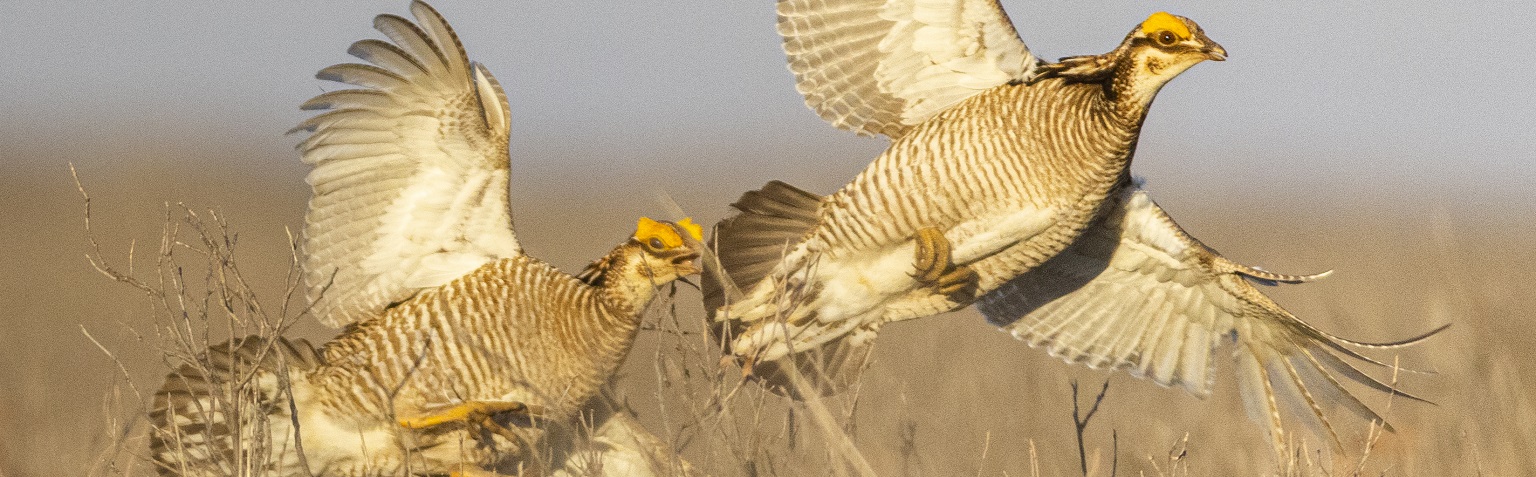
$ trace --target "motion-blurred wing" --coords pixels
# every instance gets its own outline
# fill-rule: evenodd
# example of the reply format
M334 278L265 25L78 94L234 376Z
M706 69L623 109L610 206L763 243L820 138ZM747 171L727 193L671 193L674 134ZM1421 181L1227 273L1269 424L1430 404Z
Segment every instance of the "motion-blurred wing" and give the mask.
M1235 342L1240 384L1248 410L1267 425L1276 448L1284 441L1280 403L1299 405L1303 421L1339 442L1324 412L1339 405L1366 419L1381 421L1381 417L1341 386L1336 373L1382 391L1401 393L1365 374L1343 360L1340 355L1375 363L1348 347L1405 347L1429 335L1397 343L1360 343L1331 336L1299 320L1256 289L1252 284L1299 283L1327 275L1297 276L1275 274L1230 262L1185 233L1141 190L1131 190L1106 205L1115 208L1061 254L985 296L976 304L989 321L1017 337L1071 363L1082 363L1094 368L1123 368L1167 386L1177 385L1202 398L1209 394L1214 377L1213 349L1226 340Z
M500 86L485 68L470 63L454 32L436 11L418 1L410 7L420 26L395 15L379 15L374 26L393 41L365 40L354 43L348 52L372 64L340 64L322 70L316 77L363 87L323 93L301 106L306 110L329 110L307 120L295 128L313 133L298 146L304 161L315 166L306 180L313 188L304 234L305 276L314 316L332 327L371 319L392 303L407 299L419 289L443 284L493 259L518 255L521 249L513 234L508 199L508 105Z
M797 87L813 110L832 125L862 134L883 134L894 138L946 108L981 91L1013 81L1027 80L1037 63L996 0L780 0L778 27L790 66L797 79Z

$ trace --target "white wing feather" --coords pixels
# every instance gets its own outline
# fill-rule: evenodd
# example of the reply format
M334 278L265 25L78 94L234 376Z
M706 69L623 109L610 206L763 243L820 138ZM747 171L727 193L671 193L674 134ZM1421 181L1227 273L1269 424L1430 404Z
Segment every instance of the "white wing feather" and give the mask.
M1058 358L1096 368L1127 369L1130 373L1169 386L1179 386L1200 397L1209 395L1214 378L1214 349L1225 341L1235 342L1240 387L1249 410L1267 426L1277 449L1285 442L1280 406L1293 403L1307 425L1339 443L1324 410L1339 405L1366 419L1381 421L1381 417L1339 384L1334 372L1376 389L1405 395L1366 375L1340 358L1338 354L1375 363L1347 347L1392 347L1413 344L1429 334L1397 343L1359 343L1331 336L1299 320L1256 289L1252 283L1300 283L1327 275L1297 276L1275 274L1233 263L1186 234L1143 191L1133 189L1107 203L1110 212L1062 253L980 299L977 305L988 321Z
M470 63L455 34L439 14L418 1L410 7L420 26L398 16L380 15L374 26L393 41L365 40L355 43L348 52L372 64L342 64L323 69L316 77L363 87L325 93L303 104L303 110L329 110L303 122L295 129L312 132L298 147L305 161L315 167L306 179L313 189L304 232L305 277L314 317L333 327L371 319L392 303L404 300L420 289L446 283L494 259L518 255L521 249L513 233L508 197L508 106L501 88L485 68Z
M781 0L778 5L778 29L799 90L811 108L832 125L867 135L879 134L895 137L948 107L983 90L1030 77L1037 63L996 0Z

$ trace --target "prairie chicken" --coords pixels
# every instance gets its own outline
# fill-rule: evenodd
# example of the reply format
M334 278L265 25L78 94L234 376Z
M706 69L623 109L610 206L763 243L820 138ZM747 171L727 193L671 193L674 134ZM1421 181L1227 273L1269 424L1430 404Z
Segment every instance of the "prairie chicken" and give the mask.
M633 235L575 277L523 254L513 233L508 195L508 101L486 68L469 62L454 32L436 11L419 1L410 5L419 25L394 15L379 15L374 25L393 41L359 40L348 52L373 64L344 64L323 69L317 77L364 87L323 93L302 106L307 110L327 110L296 127L311 134L297 148L314 168L307 180L314 187L305 227L304 266L315 317L346 330L317 353L305 343L254 339L210 349L207 365L171 374L155 403L152 453L166 474L235 475L230 463L273 462L253 468L260 474L357 476L591 469L594 462L613 462L619 475L638 458L671 452L658 447L572 454L573 461L552 460L534 444L585 422L598 433L587 443L613 442L656 447L660 442L598 396L631 347L643 313L660 287L698 272L701 230L688 219L675 223L641 218ZM267 438L267 455L250 455L254 438ZM244 399L218 399L240 385ZM685 464L663 474L687 473ZM598 410L577 419L583 408Z
M781 0L778 25L798 88L811 108L836 127L890 137L890 147L842 189L824 198L775 181L733 203L740 213L717 224L714 240L724 276L706 266L705 299L720 332L730 335L728 350L765 384L793 393L828 393L857 379L880 328L886 323L948 312L975 302L989 321L1067 361L1120 369L1204 396L1211 392L1212 348L1229 339L1237 345L1245 399L1264 417L1276 445L1284 439L1276 396L1295 399L1312 413L1302 418L1330 430L1321 404L1334 401L1371 420L1378 416L1339 385L1335 372L1384 391L1390 388L1352 368L1333 353L1364 359L1346 346L1400 346L1414 342L1367 344L1335 338L1305 324L1268 299L1249 283L1303 282L1322 277L1275 274L1230 262L1183 232L1132 181L1128 170L1146 113L1161 86L1200 61L1225 59L1226 51L1189 19L1159 11L1131 30L1117 48L1105 54L1042 63L1030 53L995 0L857 0L851 1Z

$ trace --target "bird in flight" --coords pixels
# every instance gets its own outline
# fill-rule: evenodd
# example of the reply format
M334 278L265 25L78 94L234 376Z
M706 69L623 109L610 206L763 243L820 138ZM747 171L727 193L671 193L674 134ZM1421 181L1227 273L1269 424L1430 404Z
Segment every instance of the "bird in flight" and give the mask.
M1232 262L1184 232L1131 177L1130 166L1148 109L1162 86L1197 63L1226 60L1227 52L1189 18L1158 11L1136 26L1109 53L1042 62L1031 53L996 0L780 0L778 27L798 89L815 112L838 128L890 138L890 146L843 188L823 197L777 181L743 195L733 206L740 212L718 223L712 239L719 260L705 267L705 301L729 352L763 383L796 395L826 394L857 380L881 327L888 323L952 311L974 303L990 323L1069 362L1118 369L1205 397L1212 388L1215 347L1234 344L1244 399L1265 424L1277 449L1286 439L1280 406L1287 399L1301 405L1302 420L1338 440L1323 409L1338 404L1370 421L1382 418L1340 385L1340 375L1377 389L1402 394L1347 363L1341 356L1378 364L1353 349L1407 346L1429 335L1394 343L1363 343L1332 336L1302 322L1254 286L1306 282L1326 276L1277 274Z

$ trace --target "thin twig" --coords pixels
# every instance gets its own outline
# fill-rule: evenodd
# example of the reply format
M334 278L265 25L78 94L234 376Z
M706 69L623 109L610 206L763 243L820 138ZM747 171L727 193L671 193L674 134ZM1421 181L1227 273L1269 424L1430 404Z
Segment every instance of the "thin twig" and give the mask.
M96 339L83 325L79 325L81 332L100 350L113 361L117 368L128 384L130 389L135 395L140 402L144 402L144 397L132 380L132 377L124 364L119 358Z
M1098 411L1099 407L1106 395L1109 384L1108 378L1104 381L1101 390L1096 397L1092 406L1085 415L1080 414L1078 382L1074 379L1070 382L1073 396L1073 417L1080 460L1080 468L1082 475L1086 477L1088 473L1087 461L1084 440L1084 432L1090 421Z

